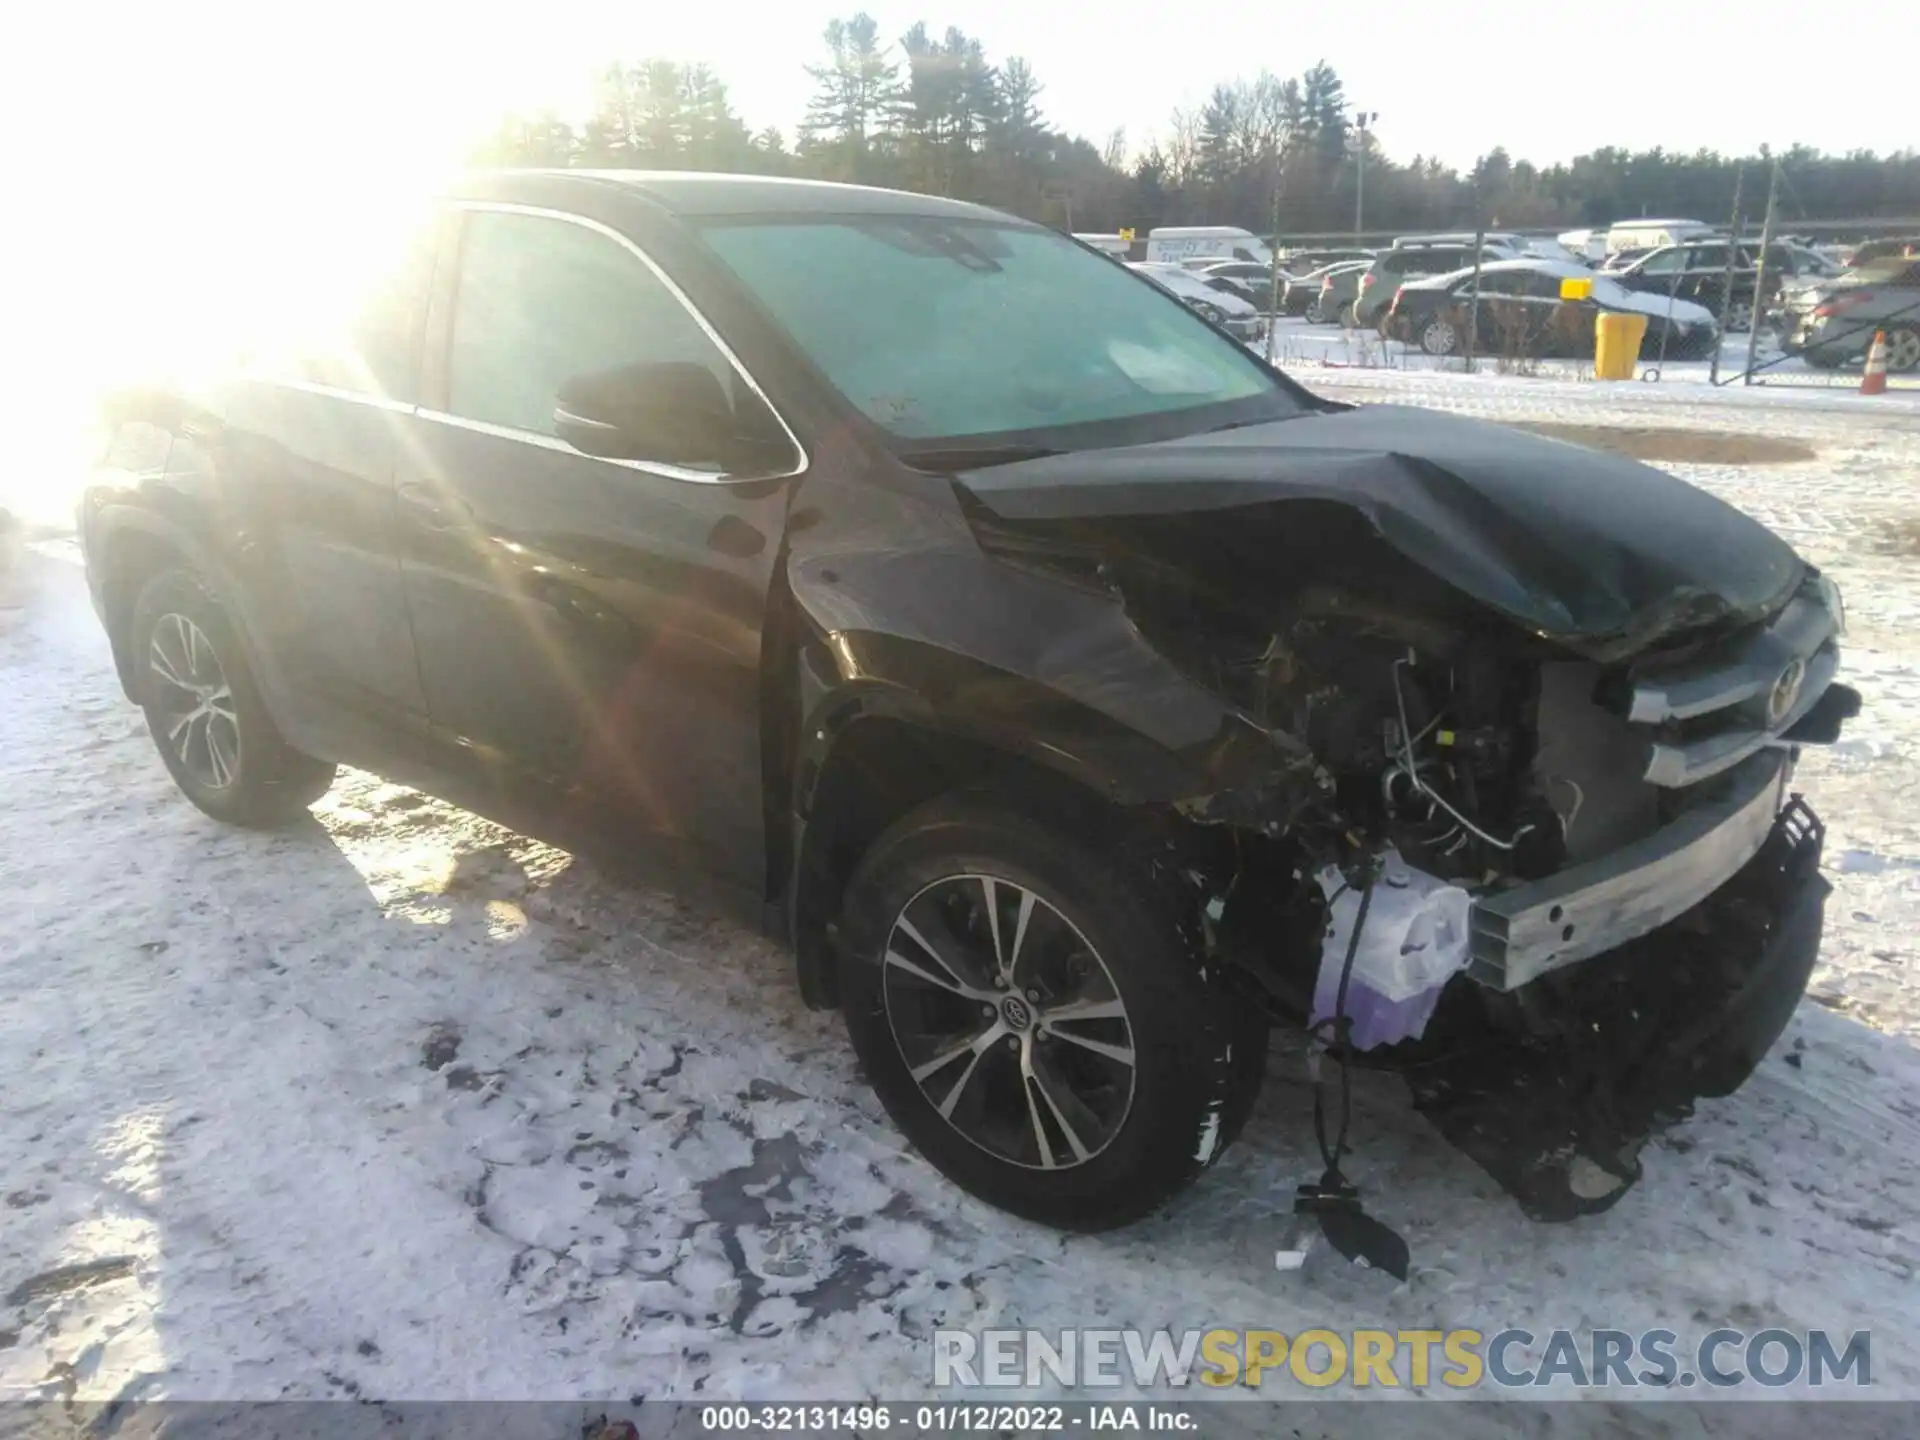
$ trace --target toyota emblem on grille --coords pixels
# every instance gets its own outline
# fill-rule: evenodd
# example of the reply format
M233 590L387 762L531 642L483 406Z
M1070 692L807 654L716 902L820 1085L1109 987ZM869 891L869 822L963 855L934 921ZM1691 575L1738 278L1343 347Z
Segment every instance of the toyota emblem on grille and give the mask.
M1767 708L1767 720L1770 725L1778 725L1790 713L1799 697L1805 679L1806 669L1804 661L1795 658L1781 673L1775 682L1768 697Z

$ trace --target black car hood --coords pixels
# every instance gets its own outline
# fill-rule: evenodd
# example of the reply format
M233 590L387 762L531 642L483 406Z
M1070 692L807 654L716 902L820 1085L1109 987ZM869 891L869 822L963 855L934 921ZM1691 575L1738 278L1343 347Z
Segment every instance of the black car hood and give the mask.
M1806 567L1786 543L1738 510L1665 472L1632 460L1500 426L1410 407L1366 406L1135 447L1076 452L965 472L956 481L1001 521L1022 522L1225 511L1296 499L1351 505L1399 554L1528 630L1596 658L1616 658L1678 630L1757 617L1777 608L1798 585Z

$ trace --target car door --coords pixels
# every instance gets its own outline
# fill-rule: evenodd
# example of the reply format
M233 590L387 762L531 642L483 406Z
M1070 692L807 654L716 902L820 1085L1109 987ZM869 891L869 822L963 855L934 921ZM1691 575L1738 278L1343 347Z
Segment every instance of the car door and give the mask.
M760 654L768 591L780 551L787 485L804 463L797 441L780 463L758 474L586 456L556 437L557 394L568 380L650 362L679 362L707 369L740 415L752 410L792 441L760 391L663 270L630 239L585 218L515 206L462 204L431 331L430 404L421 409L399 482L406 590L430 717L485 758L552 783L577 819L694 850L702 868L757 884L764 864Z
M1514 358L1531 355L1538 324L1537 307L1529 303L1525 292L1526 272L1502 270L1481 273L1478 288L1479 296L1475 314L1476 346L1483 351ZM1473 299L1474 281L1469 276L1462 284L1461 294L1469 301Z
M394 534L394 471L415 401L423 324L438 251L437 214L426 209L356 227L349 218L335 238L339 250L309 258L282 302L294 308L305 299L306 319L271 325L221 399L225 423L217 451L198 455L181 446L175 460L217 469L220 494L234 506L223 545L234 557L250 620L292 701L294 727L323 726L329 752L378 764L381 738L396 726L419 733L425 726L425 710Z

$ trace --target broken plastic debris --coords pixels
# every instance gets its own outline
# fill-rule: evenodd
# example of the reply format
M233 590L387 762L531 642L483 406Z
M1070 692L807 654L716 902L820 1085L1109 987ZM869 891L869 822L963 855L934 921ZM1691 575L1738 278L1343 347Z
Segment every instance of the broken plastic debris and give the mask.
M1306 1214L1294 1213L1291 1218L1274 1257L1276 1271L1284 1272L1298 1271L1304 1266L1318 1233L1318 1227Z
M1351 1019L1351 1044L1361 1050L1418 1036L1424 1031L1443 987L1468 961L1470 897L1465 890L1407 864L1395 849L1384 854L1349 981L1345 1012ZM1316 876L1330 903L1329 927L1324 939L1311 1019L1314 1025L1332 1016L1361 898L1334 866L1328 866Z

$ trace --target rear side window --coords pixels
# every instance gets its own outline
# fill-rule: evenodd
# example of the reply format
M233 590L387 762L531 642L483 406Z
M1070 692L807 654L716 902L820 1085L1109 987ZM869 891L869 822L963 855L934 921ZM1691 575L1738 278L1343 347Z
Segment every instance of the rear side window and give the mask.
M738 403L733 368L676 296L639 257L605 233L557 217L474 210L464 217L459 249L458 277L448 369L448 409L455 416L537 434L553 434L555 401L562 384L573 377L645 362L678 361L702 364L713 372L727 395Z

